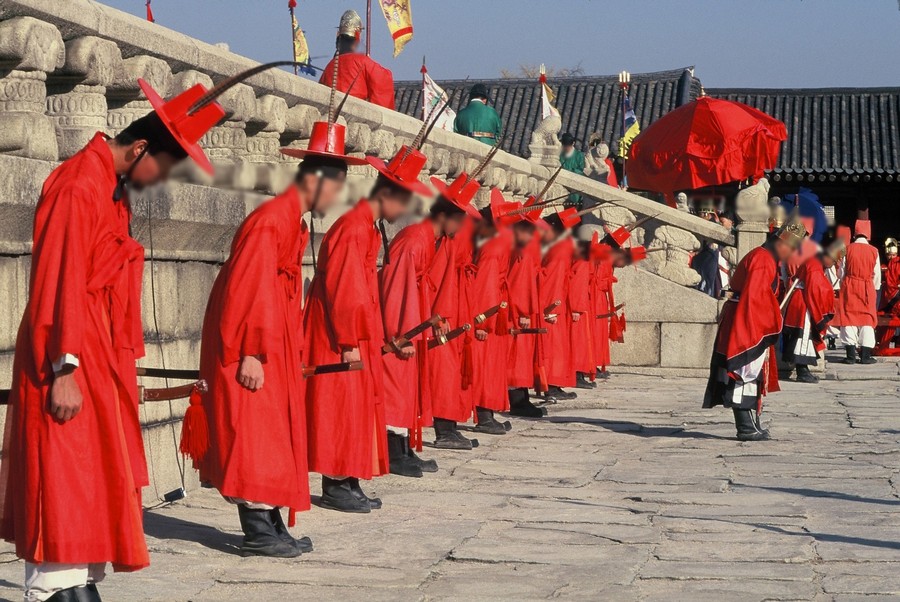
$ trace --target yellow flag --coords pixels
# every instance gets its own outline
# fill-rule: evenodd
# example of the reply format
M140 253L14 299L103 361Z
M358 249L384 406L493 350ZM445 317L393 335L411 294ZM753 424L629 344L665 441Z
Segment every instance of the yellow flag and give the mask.
M294 61L300 63L309 63L309 51L307 41L303 31L299 25L295 15L291 13L293 36L293 47Z
M402 51L407 42L411 40L413 36L413 28L410 4L410 0L379 0L379 2L386 20L394 42L394 57L398 56Z

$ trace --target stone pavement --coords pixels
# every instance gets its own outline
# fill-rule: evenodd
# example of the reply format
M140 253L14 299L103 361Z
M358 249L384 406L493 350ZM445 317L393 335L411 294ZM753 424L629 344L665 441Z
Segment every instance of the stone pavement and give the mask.
M770 398L765 418L776 440L766 443L736 443L729 412L700 410L703 379L619 375L577 400L552 406L548 420L513 420L514 432L502 437L479 436L482 446L471 452L427 452L441 463L441 472L421 479L381 478L368 487L384 499L384 509L363 517L315 509L300 516L300 532L312 536L317 551L294 561L239 558L234 552L240 541L236 512L209 490L193 493L185 501L145 513L153 566L134 575L111 575L102 589L106 600L178 601L311 599L324 600L474 600L563 598L577 600L900 600L900 503L897 486L900 459L900 408L896 362L869 367L828 366L828 380L818 387L784 382L784 391ZM5 546L0 557L0 597L17 600L23 568Z

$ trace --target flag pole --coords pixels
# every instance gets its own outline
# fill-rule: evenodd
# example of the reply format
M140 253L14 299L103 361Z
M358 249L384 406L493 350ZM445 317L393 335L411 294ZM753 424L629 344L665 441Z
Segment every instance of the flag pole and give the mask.
M421 69L422 79L422 99L423 121L427 121L428 113L426 105L426 97L425 93L426 87L426 75L427 71L426 64L426 58L423 54L423 60Z
M628 96L628 90L630 82L630 74L626 71L622 71L619 75L620 86L623 92L622 101L622 135L621 144L624 145L625 138L627 134L627 121L626 100ZM622 182L620 185L621 189L627 187L627 180L626 169L628 152L623 148L619 150L622 154Z
M293 66L293 71L295 76L299 75L298 69L297 60L294 43L294 30L295 14L294 10L296 5L296 0L289 0L288 4L291 21L292 54L295 62Z
M371 20L372 4L372 0L367 0L366 23L366 56L370 56L371 50Z

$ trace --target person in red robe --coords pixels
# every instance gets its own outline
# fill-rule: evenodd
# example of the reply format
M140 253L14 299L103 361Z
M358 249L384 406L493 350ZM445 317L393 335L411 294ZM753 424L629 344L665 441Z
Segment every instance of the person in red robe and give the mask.
M186 111L208 92L200 84L166 103L144 81L138 81L155 110L133 122L112 140L100 132L85 147L55 169L44 183L35 211L29 301L18 332L2 459L3 500L0 532L25 562L25 600L101 600L95 584L103 579L107 562L117 571L136 571L150 564L142 527L141 488L149 484L138 412L139 400L135 361L144 355L141 300L144 248L130 236L131 207L127 192L165 180L174 164L191 155L210 174L213 168L196 142L224 116L224 110L211 99L191 114Z
M887 238L884 244L886 262L883 268L881 303L879 311L889 318L894 319L900 316L900 257L898 257L898 244L895 238ZM876 329L878 349L887 349L896 338L897 329L893 327L883 326Z
M797 282L796 288L787 303L784 316L782 360L795 366L797 382L816 384L820 380L810 372L810 366L816 366L821 353L825 347L824 335L835 312L835 307L833 290L825 272L843 259L845 248L842 241L837 241L824 252L818 251L807 258L800 266L794 276ZM804 244L816 245L811 240L805 240Z
M348 10L342 15L336 41L336 55L323 70L319 82L331 88L337 76L336 89L341 92L349 91L350 95L391 110L395 110L395 96L393 76L390 70L382 66L366 55L357 51L360 43L362 20L354 10ZM340 66L335 75L337 61Z
M703 404L704 409L722 405L733 410L738 441L755 441L769 439L769 433L761 428L759 421L763 398L767 392L778 390L778 377L773 348L781 332L783 324L781 309L775 293L778 286L779 263L787 261L800 246L808 232L795 214L770 236L764 245L749 252L739 263L730 282L731 290L721 314L710 365L710 373Z
M315 275L311 283L304 313L303 328L307 340L304 352L306 366L363 361L364 370L342 374L319 375L307 384L307 410L309 470L322 474L321 507L345 512L366 513L381 507L381 499L367 497L358 481L386 474L389 469L386 431L382 347L385 340L376 260L383 240L375 221L394 222L408 211L416 185L407 174L419 172L427 160L419 151L401 149L401 157L409 159L404 168L395 172L374 156L367 159L380 173L368 198L362 199L331 226L322 240Z
M883 269L882 288L882 301L880 310L887 314L894 316L900 316L900 256L898 256L898 244L895 238L887 238L884 245L886 262Z
M471 226L465 224L466 220L480 220L481 216L471 203L481 185L474 179L486 165L484 161L471 176L463 171L450 185L432 176L432 184L440 191L436 203L440 211L451 212L458 216L457 228L451 233L447 232L438 240L435 257L428 274L436 289L432 311L432 315L441 315L442 321L434 330L434 337L445 336L453 330L471 322L468 293L467 268L472 260ZM427 354L428 377L435 435L434 447L441 449L470 450L476 444L458 431L458 424L469 420L473 414L472 397L464 388L470 388L472 364L471 347L467 348L464 334L457 339L429 350Z
M201 480L212 485L229 501L236 504L244 536L241 547L242 556L294 557L313 550L309 537L294 539L284 524L279 507L289 507L292 513L310 509L305 412L305 386L302 371L302 260L310 234L301 216L309 213L320 215L333 205L344 185L348 165L365 164L365 160L344 155L343 142L346 129L341 124L315 123L308 149L282 149L283 154L303 160L294 183L284 192L253 211L239 227L231 246L231 253L217 277L207 305L201 345L201 374L209 386L202 400L208 424L210 447L198 460Z
M386 336L389 342L398 340L404 333L425 322L435 315L434 309L437 286L431 278L431 269L436 257L436 246L439 240L447 244L456 236L466 219L466 210L441 196L431 206L428 218L420 223L409 226L400 231L391 243L386 261L381 274L381 287ZM413 432L417 448L421 443L421 429L434 423L434 416L443 416L444 407L439 401L435 407L429 369L431 356L438 349L428 350L425 335L420 335L414 342L416 346L399 346L394 353L385 355L385 388L391 473L420 478L424 470L433 472L438 467L433 461L426 463L419 459L411 449L408 435Z
M871 223L867 220L856 220L854 241L848 245L841 288L840 311L840 339L846 350L845 363L852 364L856 363L869 364L876 362L872 352L876 343L875 330L877 323L877 292L881 286L881 270L878 250L867 242L871 236Z
M539 219L523 219L513 225L515 246L511 256L507 280L509 291L509 316L513 329L539 328L543 318L538 288L538 274L540 267L539 245L540 239L536 232L539 223L546 223ZM528 390L536 385L536 377L539 370L539 352L536 334L517 334L512 336L507 375L508 395L511 415L536 418L545 415L545 410L531 403Z
M576 393L563 391L563 387L574 387L576 383L575 371L573 363L571 339L572 313L569 304L569 292L572 266L575 254L575 244L567 225L558 214L551 214L544 219L551 226L544 234L543 238L546 249L542 259L539 287L542 307L546 313L544 317L547 323L548 333L542 337L546 348L546 369L548 386L547 397L558 399L571 399L576 397Z
M592 312L594 320L592 324L595 362L595 378L600 379L609 379L609 374L608 368L610 364L610 326L613 309L615 305L612 289L615 279L612 261L612 250L608 245L594 241L590 250L592 269L590 288L591 292Z
M509 410L506 373L510 349L509 291L507 277L514 240L510 226L503 221L504 208L514 208L517 204L505 201L500 190L492 189L490 206L481 210L482 219L477 223L475 261L477 269L472 286L472 302L475 309L483 319L475 323L473 403L475 407L477 422L475 430L484 434L503 435L508 431L508 423L500 423L495 417L494 412L504 412ZM497 310L488 317L487 312Z
M589 259L591 241L589 237L587 240L579 240L575 248L569 285L568 304L571 313L570 330L570 340L572 363L576 376L576 387L582 389L596 389L595 372L597 366L595 358L592 324L595 320L591 295L592 266Z

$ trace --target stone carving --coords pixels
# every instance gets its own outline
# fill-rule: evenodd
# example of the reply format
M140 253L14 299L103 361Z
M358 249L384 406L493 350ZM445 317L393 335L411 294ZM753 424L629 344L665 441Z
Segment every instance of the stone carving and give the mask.
M768 202L770 185L766 178L761 178L757 183L738 192L735 202L736 213L740 222L766 222L769 216Z
M53 25L28 16L23 16L0 22L0 64L3 68L30 71L51 72L63 66L65 58L65 48L61 34Z
M65 51L62 37L54 26L30 17L17 17L0 23L0 64L5 70L0 70L0 152L46 160L56 160L58 156L58 147L53 124L45 114L47 93L46 84L47 73L63 66Z
M70 39L65 46L65 59L62 69L52 74L48 81L47 113L55 127L60 159L71 157L85 145L97 131L104 131L107 126L107 111L106 86L113 81L122 68L121 54L117 45L111 41L92 36Z
M763 244L768 233L768 227L767 222L769 215L768 201L770 185L767 179L762 178L754 185L741 190L737 195L735 205L738 219L737 232L737 260L741 259L752 249Z
M37 159L56 161L58 154L58 145L53 124L44 113L46 101L46 74L41 71L14 71L7 72L0 80L0 152Z
M562 127L561 118L557 115L551 115L540 122L533 132L529 146L530 156L530 161L545 166L554 167L559 165L559 157L562 147L558 137Z
M601 141L603 136L596 132L589 137L589 141L592 145L595 140L599 143L591 147L585 154L586 172L593 179L605 182L609 172L609 167L606 161L609 155L609 148L607 144Z
M646 248L651 249L666 249L662 251L648 253L647 259L642 262L644 269L684 286L693 286L699 283L699 275L690 266L691 255L700 249L701 245L699 239L690 232L668 225L662 225L653 230L652 237Z
M106 86L108 107L107 116L107 131L112 135L118 134L135 120L149 113L153 109L136 82L139 78L145 80L163 97L168 97L173 79L171 70L166 62L156 58L142 55L123 60L122 66L112 82Z

